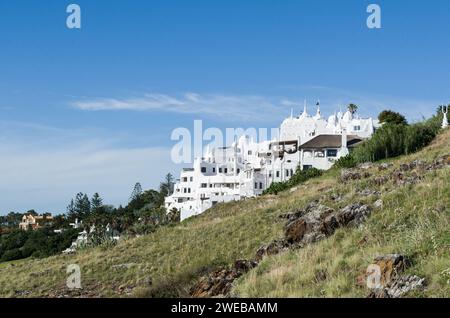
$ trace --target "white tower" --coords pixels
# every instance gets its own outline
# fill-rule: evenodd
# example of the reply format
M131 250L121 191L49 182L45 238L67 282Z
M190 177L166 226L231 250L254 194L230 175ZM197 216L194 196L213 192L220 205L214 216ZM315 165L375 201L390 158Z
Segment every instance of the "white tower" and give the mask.
M447 118L448 108L448 106L442 106L443 119L442 124L442 128L444 129L448 127L449 126Z

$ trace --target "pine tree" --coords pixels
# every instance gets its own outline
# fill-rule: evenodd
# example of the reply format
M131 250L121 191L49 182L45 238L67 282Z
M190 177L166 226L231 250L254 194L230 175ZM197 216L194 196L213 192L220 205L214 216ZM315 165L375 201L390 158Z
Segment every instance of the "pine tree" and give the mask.
M96 212L103 206L103 202L102 199L98 193L94 193L94 194L91 200L91 208L92 212Z
M165 197L171 195L173 191L174 186L174 182L173 177L171 173L168 173L165 177L165 178L164 182L161 182L160 185L160 192L163 197Z
M131 201L138 199L142 194L142 187L140 183L136 183L133 190L131 195L129 199L129 202L133 202Z

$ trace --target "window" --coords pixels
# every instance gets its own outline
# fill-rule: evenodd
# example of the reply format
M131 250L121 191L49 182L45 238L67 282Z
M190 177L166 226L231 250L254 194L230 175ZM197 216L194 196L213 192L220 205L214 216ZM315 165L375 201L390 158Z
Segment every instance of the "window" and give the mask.
M289 176L289 170L287 169L285 170L286 176Z
M216 167L212 168L213 173L217 172L216 171L216 168L214 168Z
M259 188L258 187L258 184L256 182L255 184L255 189Z
M315 151L315 157L322 158L325 156L324 152L322 151Z
M263 184L261 181L259 184L260 189L263 189Z
M187 180L187 177L183 177L182 180L183 182L187 182L188 178Z
M228 173L228 169L226 168L224 168L224 172L225 174Z
M188 193L191 193L191 188L188 188Z
M201 167L201 171L202 173L206 173L206 167Z
M240 173L240 169L238 167L237 172L238 175Z
M328 149L327 152L327 157L337 157L337 150L335 149Z
M276 177L279 178L280 176L280 171L276 171Z
M222 168L219 168L219 173L222 173Z
M303 170L307 170L312 168L312 165L303 165Z
M184 193L187 193L187 189L185 187L183 190Z
M252 151L248 151L248 155L252 155Z
M362 128L358 125L356 126L354 126L353 129L355 131L360 131L361 129Z
M190 182L193 182L193 177L190 177Z

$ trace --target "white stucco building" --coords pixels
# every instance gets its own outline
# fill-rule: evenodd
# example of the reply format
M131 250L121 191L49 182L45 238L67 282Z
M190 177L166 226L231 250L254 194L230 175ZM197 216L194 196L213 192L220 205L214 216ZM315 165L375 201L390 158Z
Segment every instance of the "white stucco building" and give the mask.
M296 117L292 115L283 121L279 130L279 140L265 141L257 143L247 136L242 136L230 146L217 149L206 149L203 158L196 158L192 168L183 169L174 187L174 193L165 199L165 206L168 211L175 208L181 212L181 220L201 213L218 203L259 196L273 182L280 182L288 180L295 172L298 166L302 169L315 168L325 170L330 168L337 159L348 154L351 149L364 139L371 137L375 130L379 126L378 121L371 118L361 118L355 113L349 111L336 113L326 118L321 115L319 103L316 112L313 116L308 114L306 104L300 116Z

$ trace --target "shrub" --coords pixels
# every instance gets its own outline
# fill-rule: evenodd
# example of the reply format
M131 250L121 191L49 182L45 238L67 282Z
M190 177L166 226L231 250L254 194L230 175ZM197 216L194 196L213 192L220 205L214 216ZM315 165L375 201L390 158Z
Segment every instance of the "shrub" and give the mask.
M306 170L302 170L298 167L295 173L288 181L282 182L273 182L270 187L265 190L262 194L277 194L290 188L297 185L302 183L309 179L317 177L322 175L322 171L315 168L311 168Z

